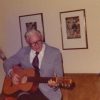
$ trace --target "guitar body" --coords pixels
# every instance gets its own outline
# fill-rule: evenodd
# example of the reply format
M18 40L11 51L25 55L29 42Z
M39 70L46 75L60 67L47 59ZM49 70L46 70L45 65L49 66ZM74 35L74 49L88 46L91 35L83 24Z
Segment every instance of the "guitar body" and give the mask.
M12 78L8 76L6 76L4 81L3 90L4 94L10 95L11 94L15 93L20 90L23 91L31 91L29 90L36 91L38 87L39 82L38 84L37 82L32 83L34 82L29 82L21 83L21 82L18 84L13 84L12 82ZM34 69L33 71L33 68L24 69L18 68L14 68L14 73L18 74L20 77L20 79L24 77L24 76L31 77L38 77L38 76L35 71Z

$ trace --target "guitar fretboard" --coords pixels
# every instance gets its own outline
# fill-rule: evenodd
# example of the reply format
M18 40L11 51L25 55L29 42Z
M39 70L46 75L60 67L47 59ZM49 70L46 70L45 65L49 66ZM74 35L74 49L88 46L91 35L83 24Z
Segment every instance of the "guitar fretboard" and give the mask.
M49 82L47 81L51 79L55 80L55 78L53 77L28 77L27 81L30 82L42 83L46 83Z

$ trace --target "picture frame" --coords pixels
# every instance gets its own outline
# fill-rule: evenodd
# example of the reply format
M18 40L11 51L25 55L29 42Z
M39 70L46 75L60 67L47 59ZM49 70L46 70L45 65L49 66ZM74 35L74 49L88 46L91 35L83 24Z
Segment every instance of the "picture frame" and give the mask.
M62 49L65 50L80 49L88 49L88 43L87 36L86 21L85 9L82 9L78 10L68 11L60 12L60 19L61 31L62 45Z
M38 13L36 14L32 14L19 16L19 23L20 29L21 39L21 43L22 47L27 46L27 44L24 37L25 33L30 30L34 28L34 29L38 30L42 33L43 37L43 41L45 41L44 27L43 20L43 13Z

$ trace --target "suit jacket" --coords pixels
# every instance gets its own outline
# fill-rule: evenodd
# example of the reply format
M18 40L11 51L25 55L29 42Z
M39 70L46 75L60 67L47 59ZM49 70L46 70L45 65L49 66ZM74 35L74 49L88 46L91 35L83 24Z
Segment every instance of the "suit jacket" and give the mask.
M55 75L60 76L58 77L63 76L62 60L62 57L60 52L59 49L52 47L46 44L45 43L46 47L44 53L44 54L41 65L40 72L40 76L43 77L51 77ZM13 56L8 59L4 62L4 69L7 74L8 74L10 69L12 69L13 66L17 64L21 64L22 67L25 68L33 67L31 63L30 62L29 56L31 48L29 47L25 47L23 48L22 48ZM49 87L47 83L40 83L39 86L39 88L43 94L47 97L48 97L49 100L61 100L61 93L60 89L55 89L57 90L53 89L55 88Z

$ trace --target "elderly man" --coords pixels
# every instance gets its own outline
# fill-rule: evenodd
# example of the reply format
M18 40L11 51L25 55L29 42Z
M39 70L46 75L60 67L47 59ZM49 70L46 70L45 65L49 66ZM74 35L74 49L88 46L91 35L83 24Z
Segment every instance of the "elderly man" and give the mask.
M28 69L28 68L32 68L33 69L37 72L35 73L39 73L40 77L55 77L53 76L61 77L63 76L62 59L60 51L57 48L50 46L43 42L43 38L42 34L37 30L33 29L25 33L25 39L28 45L28 46L22 48L14 55L8 59L4 62L4 69L6 73L6 74L10 76L12 80L12 84L15 84L15 87L18 83L19 84L20 75L17 74L16 71L13 71L17 68L13 68L17 65L21 65L19 67L23 69L29 70ZM57 87L57 83L58 82L51 79L46 83L39 83L39 85L36 91L35 92L31 90L27 91L21 91L17 93L16 92L15 98L16 96L17 100L51 100L61 100L62 97L60 89ZM26 78L24 78L23 77L22 82L25 83Z

